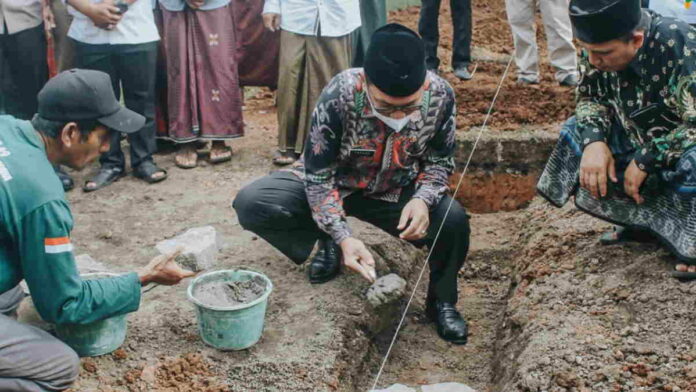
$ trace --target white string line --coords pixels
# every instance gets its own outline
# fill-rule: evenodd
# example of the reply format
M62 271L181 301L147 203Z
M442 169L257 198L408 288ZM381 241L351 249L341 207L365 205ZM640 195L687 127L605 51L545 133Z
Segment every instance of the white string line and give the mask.
M375 391L395 343L416 293L430 259L432 255L445 223L454 202L455 198L452 196L446 212L431 246L427 257L421 269L417 280L398 325L371 389ZM506 67L505 71L499 84L484 121L480 128L471 152L463 169L453 195L456 195L460 188L471 161L487 124L490 118L496 102L513 60L513 57L511 57Z

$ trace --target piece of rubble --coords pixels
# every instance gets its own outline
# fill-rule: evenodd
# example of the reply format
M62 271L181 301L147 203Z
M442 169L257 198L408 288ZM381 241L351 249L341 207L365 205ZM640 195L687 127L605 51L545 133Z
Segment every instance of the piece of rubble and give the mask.
M468 386L460 383L441 383L432 385L422 386L422 392L475 392L477 391Z
M86 254L82 254L75 257L75 261L78 270L80 274L93 273L107 272L111 272L104 264L93 259L90 255Z
M209 269L216 265L219 251L221 247L217 232L214 227L209 226L190 229L171 239L162 241L157 244L156 248L161 254L165 255L173 253L179 248L183 250L180 256L177 257L176 262L183 267L196 272Z
M407 282L397 274L391 273L376 280L374 284L369 288L366 295L369 303L375 308L400 300L405 294Z
M372 390L369 392L416 392L416 390L407 386L400 384L395 384L390 387L386 389L378 390Z

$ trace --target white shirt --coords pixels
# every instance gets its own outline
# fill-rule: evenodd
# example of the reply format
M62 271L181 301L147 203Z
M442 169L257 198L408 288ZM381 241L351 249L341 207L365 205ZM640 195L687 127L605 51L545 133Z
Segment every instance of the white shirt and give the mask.
M71 38L81 43L97 45L100 44L139 44L153 42L159 40L159 35L154 21L154 17L152 9L152 2L149 0L138 0L130 5L128 11L124 13L120 22L111 30L105 30L95 26L92 20L72 7L68 7L68 12L74 16L68 35ZM100 3L102 0L91 0L92 3Z
M263 13L275 13L281 15L281 29L298 34L315 36L320 35L324 37L337 37L346 35L350 33L361 25L359 0L265 0Z
M683 20L690 24L696 24L696 1L691 1L688 9L686 5L687 3L683 0L650 0L649 8L664 16L678 18Z
M32 28L39 26L43 22L41 1L37 0L0 0L0 34L14 34ZM5 31L5 23L7 26L7 31Z

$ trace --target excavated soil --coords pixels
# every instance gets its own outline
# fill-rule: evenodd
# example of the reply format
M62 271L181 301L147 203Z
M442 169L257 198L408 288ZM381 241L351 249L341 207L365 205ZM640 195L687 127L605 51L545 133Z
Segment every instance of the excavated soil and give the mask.
M447 79L456 91L458 107L458 129L465 131L477 128L483 124L485 117L513 50L512 36L507 21L504 0L473 0L472 4L473 14L473 55L476 72L472 81L461 81L451 73L452 27L449 3L443 1L440 17L440 41L439 58L441 59L440 74ZM505 81L488 126L493 129L514 131L523 128L546 129L555 129L559 123L567 119L574 109L574 89L560 87L553 77L554 72L548 62L543 25L537 20L541 70L541 85L529 86L517 85L514 61ZM390 13L390 21L402 23L417 31L419 8L418 6Z

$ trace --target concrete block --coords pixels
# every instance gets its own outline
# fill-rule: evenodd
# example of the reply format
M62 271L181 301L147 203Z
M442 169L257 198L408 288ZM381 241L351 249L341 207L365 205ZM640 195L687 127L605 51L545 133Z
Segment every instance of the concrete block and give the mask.
M416 392L416 389L411 388L407 386L400 384L395 384L390 387L386 389L378 390L372 390L369 392Z
M457 383L441 383L432 385L422 386L422 392L475 392L477 391L468 386L463 384Z
M391 273L376 280L374 284L367 290L367 301L375 308L400 300L405 294L407 282L397 274Z
M176 260L182 267L187 268L193 271L200 271L209 269L216 265L218 255L221 245L217 232L214 227L208 226L191 229L169 240L162 241L156 245L156 249L162 254L170 254L180 247L184 250Z
M75 257L77 268L80 274L92 273L105 272L113 272L108 269L106 265L93 259L90 255L86 254L82 254Z

